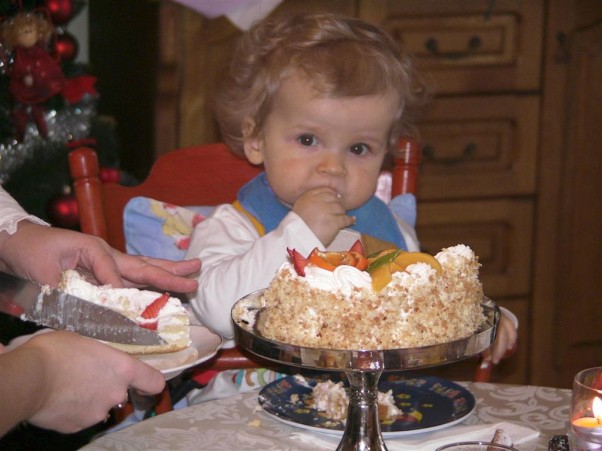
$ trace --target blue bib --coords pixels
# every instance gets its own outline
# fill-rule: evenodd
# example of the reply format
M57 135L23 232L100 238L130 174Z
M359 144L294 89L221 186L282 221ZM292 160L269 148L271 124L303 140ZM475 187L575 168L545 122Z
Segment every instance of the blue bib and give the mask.
M242 187L238 194L238 202L258 221L263 225L266 234L277 228L280 223L289 212L290 208L280 202L269 185L264 171ZM407 249L406 243L395 218L385 203L376 196L372 196L369 201L360 207L347 212L348 215L356 217L356 223L349 228L356 231L394 244L401 249Z

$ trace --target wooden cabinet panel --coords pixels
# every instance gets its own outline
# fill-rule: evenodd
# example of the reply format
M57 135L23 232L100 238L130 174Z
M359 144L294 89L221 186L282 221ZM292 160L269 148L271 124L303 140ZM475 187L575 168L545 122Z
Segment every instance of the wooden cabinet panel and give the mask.
M599 0L584 1L560 0L550 3L549 30L549 43L546 56L546 73L542 114L542 148L539 190L533 315L532 353L531 370L533 383L570 387L575 374L582 369L602 364L602 278L599 273L602 260L602 210L599 203L602 190L602 135L598 132L602 117L602 12Z
M368 20L380 24L415 55L418 68L431 79L437 94L476 93L538 90L540 85L540 72L544 6L542 1L498 0L494 2L451 0L359 0L359 16Z
M419 125L423 147L418 198L423 200L534 194L536 185L536 167L538 136L535 132L539 119L539 99L535 96L478 96L480 97L437 98Z
M385 24L390 34L396 38L419 62L423 69L440 69L448 67L459 68L467 68L473 66L502 65L514 64L517 57L517 50L515 46L518 28L517 17L513 15L497 15L488 20L484 20L482 15L454 17L432 15L426 18L404 17L388 19Z
M461 243L470 246L479 257L482 266L480 275L486 295L495 300L507 297L529 295L530 291L532 253L531 249L533 220L533 206L530 200L516 200L503 199L490 201L442 202L425 202L418 205L417 233L423 250L434 255L443 248Z

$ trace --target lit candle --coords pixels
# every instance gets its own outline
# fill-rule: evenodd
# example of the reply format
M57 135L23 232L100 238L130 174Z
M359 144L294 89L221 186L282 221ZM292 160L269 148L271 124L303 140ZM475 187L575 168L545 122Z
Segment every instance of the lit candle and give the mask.
M577 437L589 443L594 444L602 445L602 399L595 397L592 402L592 411L593 417L585 417L577 418L572 421L573 430ZM590 449L588 446L582 449ZM602 448L590 448L593 449L602 449Z
M592 403L592 409L593 417L584 417L576 419L573 422L574 425L580 427L602 427L602 401L599 397L595 397Z

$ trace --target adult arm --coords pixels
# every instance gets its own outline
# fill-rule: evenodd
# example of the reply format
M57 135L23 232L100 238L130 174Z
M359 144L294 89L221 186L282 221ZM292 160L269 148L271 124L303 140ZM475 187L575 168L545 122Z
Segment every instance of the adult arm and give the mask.
M59 282L62 271L69 269L75 269L88 274L91 281L116 287L149 285L166 291L191 292L197 288L197 281L186 276L196 274L200 269L201 264L198 259L178 262L124 254L112 248L105 242L99 238L73 231L51 227L34 216L29 215L0 187L0 268L37 282L54 286Z
M185 276L196 274L202 265L198 259L178 262L147 257L126 255L112 248L103 239L74 231L38 225L26 220L19 222L17 232L10 236L5 232L0 232L0 262L8 271L41 283L56 286L63 270L74 269L89 276L89 280L102 284L110 284L115 287L148 285L168 291L189 292L194 291L197 286L196 281Z
M9 351L0 348L0 400L0 436L22 421L26 421L37 426L65 433L72 433L102 421L112 407L125 400L128 387L150 394L158 393L163 389L165 382L162 374L157 370L143 363L136 358L94 340L65 331L36 334L23 344Z

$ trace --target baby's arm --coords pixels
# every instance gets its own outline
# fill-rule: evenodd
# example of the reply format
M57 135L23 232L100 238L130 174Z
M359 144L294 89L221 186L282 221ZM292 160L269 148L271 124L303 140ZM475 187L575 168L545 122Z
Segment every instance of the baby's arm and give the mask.
M190 302L196 315L202 323L228 339L233 338L233 330L230 313L234 303L248 293L267 287L278 269L288 258L287 247L295 248L305 256L315 247L321 247L321 244L301 219L295 213L289 213L275 230L261 237L249 220L230 205L224 205L217 208L212 216L196 226L192 236L187 258L194 256L202 259L203 265L199 278L199 288Z
M492 346L485 354L485 360L490 359L495 364L499 363L505 355L510 354L515 350L516 346L517 338L518 320L514 314L505 308L501 308L501 312L502 312L498 326L497 336Z

